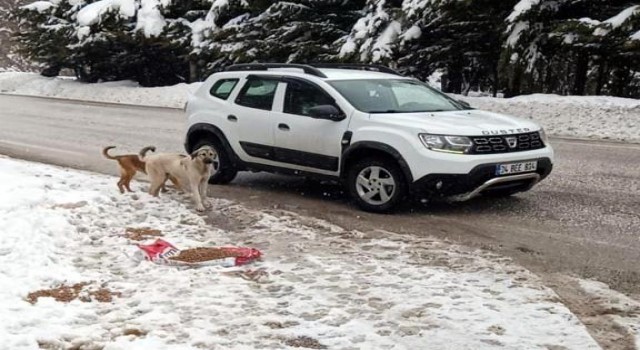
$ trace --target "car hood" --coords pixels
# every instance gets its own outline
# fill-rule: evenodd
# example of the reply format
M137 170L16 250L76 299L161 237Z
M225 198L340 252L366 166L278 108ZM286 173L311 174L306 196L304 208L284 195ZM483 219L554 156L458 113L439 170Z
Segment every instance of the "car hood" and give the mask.
M540 130L540 126L534 122L529 120L480 110L462 110L458 111L407 113L370 114L370 120L378 123L389 124L416 129L420 132L439 134L477 136L481 135L512 134L521 133Z

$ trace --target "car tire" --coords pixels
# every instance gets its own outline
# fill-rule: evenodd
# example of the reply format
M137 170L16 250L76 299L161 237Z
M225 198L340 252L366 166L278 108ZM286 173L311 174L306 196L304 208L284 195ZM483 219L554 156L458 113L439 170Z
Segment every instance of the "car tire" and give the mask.
M382 157L364 158L352 165L348 171L347 178L347 185L349 194L359 207L365 211L379 213L386 213L394 210L401 201L406 196L407 190L407 184L403 174L400 168L395 161Z
M197 143L193 150L196 150L203 146L208 146L212 147L218 156L216 161L214 161L214 169L208 181L209 184L229 184L236 176L238 171L234 166L229 155L226 150L218 140L205 140Z

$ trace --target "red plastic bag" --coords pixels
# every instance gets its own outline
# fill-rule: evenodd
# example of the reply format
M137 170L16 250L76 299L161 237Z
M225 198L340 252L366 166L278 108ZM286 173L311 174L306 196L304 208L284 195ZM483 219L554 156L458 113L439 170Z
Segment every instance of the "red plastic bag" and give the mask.
M258 250L253 248L243 247L221 247L217 248L234 256L200 262L186 262L169 259L180 254L180 250L170 243L161 239L157 239L153 244L145 245L137 245L144 254L144 258L157 264L170 265L197 266L206 266L217 265L226 267L241 266L252 262L260 258L263 254Z

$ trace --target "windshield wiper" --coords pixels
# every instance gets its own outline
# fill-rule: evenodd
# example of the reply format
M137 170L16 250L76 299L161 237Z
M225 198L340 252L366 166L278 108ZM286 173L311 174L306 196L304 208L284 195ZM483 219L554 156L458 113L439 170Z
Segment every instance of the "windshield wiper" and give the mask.
M443 109L427 110L421 110L405 111L401 110L389 109L390 110L378 111L370 111L369 113L373 114L392 113L426 113L437 112L452 111L450 110Z
M370 111L368 112L374 114L383 113L409 113L401 110L389 109L390 110L376 111Z

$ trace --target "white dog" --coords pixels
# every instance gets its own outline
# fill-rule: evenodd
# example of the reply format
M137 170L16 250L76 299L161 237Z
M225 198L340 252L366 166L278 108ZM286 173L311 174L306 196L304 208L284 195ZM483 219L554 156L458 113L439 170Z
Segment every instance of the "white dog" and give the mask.
M154 154L146 157L146 154L149 149L143 148L140 152L140 159L146 163L146 171L151 183L149 193L154 196L158 196L160 190L166 181L171 177L177 180L177 186L184 191L191 193L196 206L196 211L204 211L209 204L206 200L207 196L208 180L212 169L214 158L216 154L212 147L207 146L203 146L191 153L189 157L179 154Z

